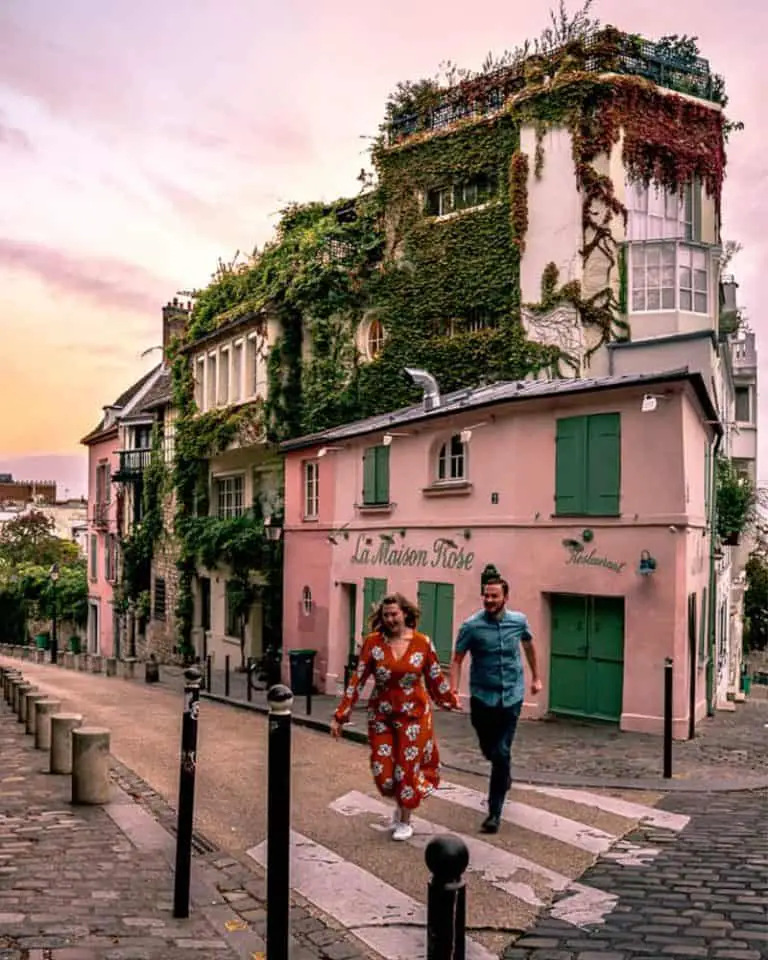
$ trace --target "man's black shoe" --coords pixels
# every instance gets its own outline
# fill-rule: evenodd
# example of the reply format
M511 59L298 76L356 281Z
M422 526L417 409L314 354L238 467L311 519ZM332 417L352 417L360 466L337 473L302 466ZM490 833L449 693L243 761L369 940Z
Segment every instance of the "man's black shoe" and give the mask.
M500 826L500 816L490 814L483 822L481 826L481 832L489 834L494 834L498 833Z

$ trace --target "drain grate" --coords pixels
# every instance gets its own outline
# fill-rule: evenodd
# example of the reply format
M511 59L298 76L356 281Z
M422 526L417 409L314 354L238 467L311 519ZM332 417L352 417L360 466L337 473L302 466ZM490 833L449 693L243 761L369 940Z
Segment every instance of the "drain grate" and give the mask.
M192 835L192 847L195 852L200 855L212 854L218 852L218 848L195 830ZM165 829L175 837L177 836L177 827L175 823L168 823L164 824Z

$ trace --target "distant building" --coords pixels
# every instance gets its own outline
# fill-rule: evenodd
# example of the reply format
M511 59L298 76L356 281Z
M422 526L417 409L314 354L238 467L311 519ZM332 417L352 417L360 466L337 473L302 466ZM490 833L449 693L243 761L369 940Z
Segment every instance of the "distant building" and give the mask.
M56 481L14 481L12 474L4 473L0 475L0 508L9 504L45 503L52 504L56 502Z

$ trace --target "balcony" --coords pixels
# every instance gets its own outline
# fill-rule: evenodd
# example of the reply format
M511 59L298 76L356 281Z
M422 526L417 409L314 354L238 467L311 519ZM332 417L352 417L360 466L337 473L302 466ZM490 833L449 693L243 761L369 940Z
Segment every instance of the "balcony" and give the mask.
M713 103L723 103L722 80L711 72L708 61L699 57L680 56L662 41L656 42L604 28L594 33L583 42L583 71L590 73L613 73L641 77L670 90L688 94ZM420 111L415 101L391 115L386 126L388 145L395 144L417 132L439 129L460 119L482 116L501 108L507 99L525 88L526 57L480 77L468 80L444 90L435 90L433 101L426 110ZM553 69L563 57L563 48L544 53L543 59L550 60Z
M98 502L94 504L92 521L93 525L96 529L104 530L108 529L109 523L109 517L110 503L108 502Z
M114 482L136 482L141 480L150 463L152 452L150 448L119 451L119 470L111 476Z

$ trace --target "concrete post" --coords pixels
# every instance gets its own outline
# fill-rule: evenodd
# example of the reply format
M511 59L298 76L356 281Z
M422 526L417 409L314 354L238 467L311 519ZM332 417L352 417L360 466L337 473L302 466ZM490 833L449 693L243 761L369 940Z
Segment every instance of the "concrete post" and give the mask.
M115 677L117 673L117 658L110 657L106 658L105 665L105 672L107 677Z
M122 678L128 680L133 680L135 676L135 666L137 661L131 658L121 661L121 670Z
M22 702L27 692L38 690L30 683L25 681L17 686L16 691L16 695L14 705L14 711L19 722L24 722L26 718L25 709L25 704Z
M12 711L15 712L17 708L18 688L27 682L24 677L20 672L19 675L12 680L9 690L9 705Z
M110 798L109 760L110 756L110 732L107 728L81 727L72 731L72 804L98 805L107 803Z
M100 674L102 671L102 656L98 654L94 654L90 656L90 668L92 673L96 674Z
M21 673L17 670L10 670L5 673L3 684L3 695L7 703L10 705L12 701L12 683L15 681L21 681Z
M68 775L72 773L72 735L74 730L80 728L83 722L83 716L79 714L58 713L50 717L50 774Z
M89 668L89 654L84 653L80 655L79 660L78 667L81 672L87 672Z
M45 663L45 650L41 649L36 649L34 655L34 659L36 663L41 664Z
M71 652L65 652L63 656L63 660L65 668L70 670L74 668L74 654Z
M25 717L26 733L34 736L35 732L36 718L36 704L42 700L47 699L47 695L38 691L34 693L31 692L26 695L26 713Z
M75 671L79 671L81 668L80 664L82 656L82 654L72 654L72 667Z
M60 711L62 705L60 700L51 699L39 701L36 706L36 714L35 745L36 749L45 750L50 750L51 736L51 717Z

